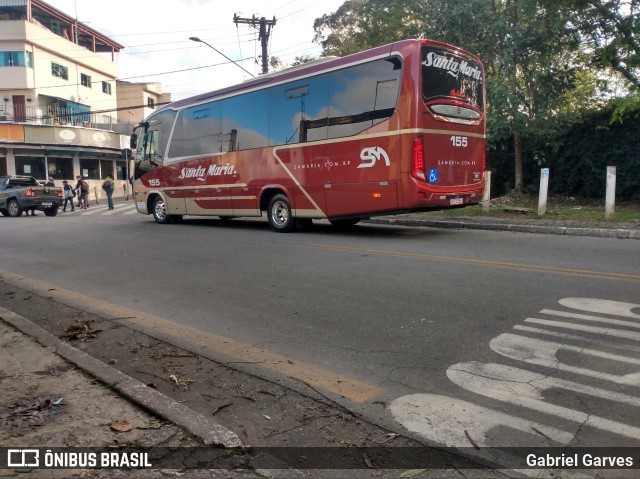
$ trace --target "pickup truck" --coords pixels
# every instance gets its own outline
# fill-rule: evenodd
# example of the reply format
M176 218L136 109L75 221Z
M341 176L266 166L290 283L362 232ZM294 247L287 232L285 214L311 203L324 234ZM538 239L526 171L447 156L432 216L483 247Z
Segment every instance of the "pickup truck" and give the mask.
M0 176L0 212L3 216L18 217L22 215L23 211L36 210L44 211L46 216L56 216L59 208L64 202L62 187L50 187L41 185L35 178L27 176Z

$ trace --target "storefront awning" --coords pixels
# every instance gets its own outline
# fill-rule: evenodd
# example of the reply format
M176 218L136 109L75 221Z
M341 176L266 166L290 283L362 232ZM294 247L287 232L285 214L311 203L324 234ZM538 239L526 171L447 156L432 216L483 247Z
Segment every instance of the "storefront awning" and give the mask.
M0 148L13 149L14 155L33 155L44 156L46 151L47 156L74 156L77 152L80 157L84 157L91 156L101 158L110 158L108 159L120 158L122 154L121 150L92 148L88 147L65 147L44 145L40 146L5 143L0 143Z

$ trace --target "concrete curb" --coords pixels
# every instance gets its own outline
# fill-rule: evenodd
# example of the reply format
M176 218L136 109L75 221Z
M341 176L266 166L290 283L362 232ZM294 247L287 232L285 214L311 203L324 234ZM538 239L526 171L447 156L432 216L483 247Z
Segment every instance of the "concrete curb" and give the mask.
M233 432L221 425L157 391L149 387L137 380L62 341L29 320L0 306L0 319L6 322L27 335L35 339L42 345L49 348L55 353L97 379L110 388L132 402L181 427L200 439L207 445L216 445L230 448L243 446L239 437Z
M633 239L640 240L640 230L597 228L577 228L560 226L544 225L531 225L500 223L486 223L469 221L447 220L424 220L412 218L405 219L399 218L371 218L366 222L377 224L382 224L419 227L426 227L448 229L467 229L497 231L505 231L572 236L609 237L623 239Z

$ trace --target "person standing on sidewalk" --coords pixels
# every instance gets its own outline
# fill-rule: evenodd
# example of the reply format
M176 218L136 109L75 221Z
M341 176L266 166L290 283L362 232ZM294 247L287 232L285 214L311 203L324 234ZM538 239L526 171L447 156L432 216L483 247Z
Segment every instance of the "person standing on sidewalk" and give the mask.
M114 208L112 197L114 191L115 185L114 180L109 176L107 176L102 184L102 188L105 192L107 196L108 207L110 211Z
M63 212L65 212L67 208L67 203L70 203L71 207L71 211L75 211L74 198L76 194L73 188L69 184L67 180L63 180L64 203L63 208Z

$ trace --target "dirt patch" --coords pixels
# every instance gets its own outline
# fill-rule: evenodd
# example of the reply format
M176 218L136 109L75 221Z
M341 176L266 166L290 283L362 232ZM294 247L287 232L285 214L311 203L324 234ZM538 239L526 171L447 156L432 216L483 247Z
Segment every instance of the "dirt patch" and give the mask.
M55 418L64 408L64 398L62 394L61 395L46 397L27 397L21 398L16 401L10 406L4 409L0 409L0 423L6 428L16 432L32 429L43 425L49 420Z
M336 404L318 401L263 379L239 371L129 329L119 324L61 304L28 291L0 282L0 304L6 308L24 316L52 334L151 387L205 415L215 417L216 421L237 433L245 444L256 446L342 446L348 447L403 446L420 446L417 442L370 424Z

